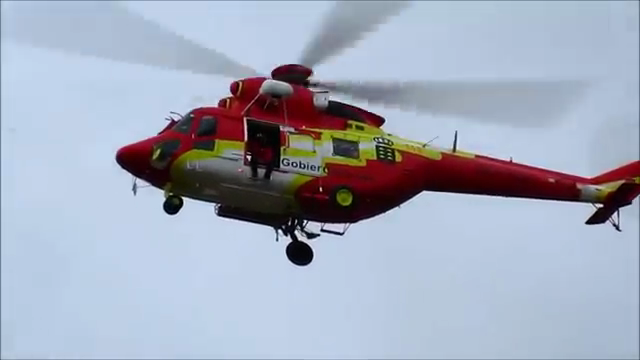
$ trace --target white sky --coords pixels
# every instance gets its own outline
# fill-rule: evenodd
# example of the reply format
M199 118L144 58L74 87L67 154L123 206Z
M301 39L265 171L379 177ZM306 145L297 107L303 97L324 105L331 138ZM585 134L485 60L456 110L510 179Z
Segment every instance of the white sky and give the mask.
M284 253L285 242L275 243L272 229L216 218L210 205L188 201L179 215L170 219L162 212L162 192L143 188L135 199L130 193L130 178L113 160L118 147L156 133L165 125L163 118L171 110L184 112L198 95L214 104L227 93L231 79L201 76L71 56L2 43L2 194L1 261L2 358L46 357L389 358L639 358L638 203L623 219L623 234L607 226L584 226L593 210L589 205L426 193L390 213L356 225L342 238L323 236L313 244L317 259L305 270L289 264ZM438 144L450 144L454 129L460 130L459 145L463 149L563 171L589 176L638 158L638 3L630 2L420 2L354 48L315 70L318 78L389 79L431 79L510 76L593 75L602 81L560 127L530 132L372 107L387 118L387 131L425 141L439 135ZM136 2L130 6L192 39L262 71L296 60L329 3L328 2ZM620 130L600 139L604 127Z

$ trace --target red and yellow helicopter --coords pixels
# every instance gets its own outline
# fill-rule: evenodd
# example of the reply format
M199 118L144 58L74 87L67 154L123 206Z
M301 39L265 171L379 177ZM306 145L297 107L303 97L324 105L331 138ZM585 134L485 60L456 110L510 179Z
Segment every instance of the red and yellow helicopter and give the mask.
M320 236L307 228L310 222L321 223L320 232L343 236L349 225L387 212L425 191L444 192L589 203L599 206L586 224L601 224L609 221L619 230L619 222L612 217L640 194L640 160L595 177L583 177L474 154L457 149L457 132L451 148L443 148L389 134L382 129L385 118L350 104L330 99L329 91L372 103L440 114L499 121L509 119L545 121L560 113L584 87L582 82L529 80L525 81L427 82L322 82L312 79L312 68L357 41L360 37L408 6L408 1L336 2L314 40L307 46L299 63L279 66L267 77L214 51L203 48L111 2L89 2L12 4L8 29L2 35L28 44L132 63L240 78L230 83L230 95L215 106L198 107L175 117L158 134L119 149L115 157L118 164L136 178L164 191L164 212L176 216L187 198L213 203L217 216L269 226L291 239L285 251L289 261L301 267L313 261L313 251L306 241ZM123 36L112 30L113 26L139 30ZM83 31L92 31L91 42L82 36ZM33 23L38 23L45 31L34 30ZM330 229L337 224L342 225L342 230Z

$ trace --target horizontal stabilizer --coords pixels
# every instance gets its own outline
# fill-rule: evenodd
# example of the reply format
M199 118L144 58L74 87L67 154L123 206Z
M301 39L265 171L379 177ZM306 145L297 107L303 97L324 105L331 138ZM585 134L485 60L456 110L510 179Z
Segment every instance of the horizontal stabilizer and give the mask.
M608 221L619 209L619 207L611 206L603 206L594 212L592 216L588 218L585 224L590 225L602 224Z
M589 225L606 223L620 208L631 204L634 198L640 195L640 184L635 182L625 182L619 186L616 190L611 193L604 203L585 223Z

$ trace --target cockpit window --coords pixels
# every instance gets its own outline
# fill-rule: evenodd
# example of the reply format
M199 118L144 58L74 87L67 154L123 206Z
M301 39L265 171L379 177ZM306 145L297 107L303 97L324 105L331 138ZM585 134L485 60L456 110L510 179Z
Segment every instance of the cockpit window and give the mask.
M170 140L157 144L153 147L153 151L151 161L151 165L159 169L162 169L166 167L171 159L176 153L180 147L180 140Z
M217 122L215 117L208 115L206 115L201 118L199 126L196 133L196 137L201 137L212 136L216 134L217 126Z
M188 134L190 131L194 120L194 116L191 112L187 114L173 127L173 131L184 134Z

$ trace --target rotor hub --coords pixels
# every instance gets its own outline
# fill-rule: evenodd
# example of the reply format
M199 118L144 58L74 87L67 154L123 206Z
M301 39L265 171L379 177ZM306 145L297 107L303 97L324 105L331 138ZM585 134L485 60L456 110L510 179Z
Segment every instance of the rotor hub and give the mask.
M283 81L292 84L299 85L303 85L307 84L308 80L314 72L311 69L305 66L297 64L287 64L276 67L271 73L271 77L275 80Z

